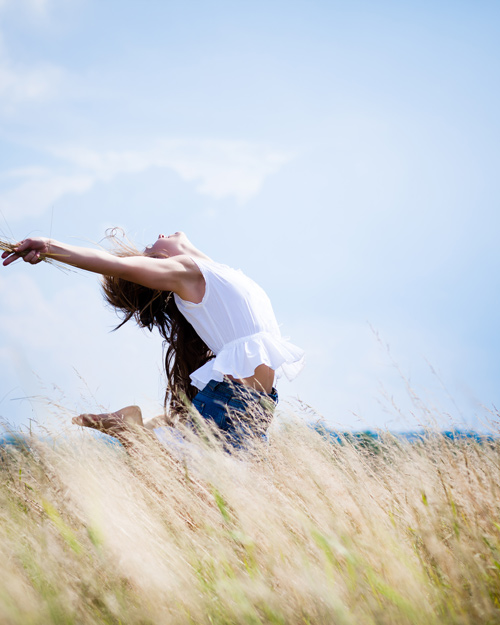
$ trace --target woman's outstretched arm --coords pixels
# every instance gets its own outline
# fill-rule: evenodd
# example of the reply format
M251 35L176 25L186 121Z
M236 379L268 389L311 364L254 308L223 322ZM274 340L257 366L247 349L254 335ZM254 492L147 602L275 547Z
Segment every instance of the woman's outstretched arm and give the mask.
M4 252L2 255L4 267L21 258L29 264L37 264L46 257L87 271L120 278L157 290L177 290L186 274L185 267L175 258L169 258L165 259L140 256L119 257L105 251L66 244L47 238L38 237L25 239L16 245L13 252Z

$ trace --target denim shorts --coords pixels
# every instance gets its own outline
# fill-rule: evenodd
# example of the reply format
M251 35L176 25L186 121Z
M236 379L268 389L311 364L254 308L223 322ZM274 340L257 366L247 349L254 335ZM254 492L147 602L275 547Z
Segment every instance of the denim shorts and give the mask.
M256 390L241 383L235 382L225 377L222 382L211 380L203 390L199 391L192 401L193 406L203 418L214 422L225 435L226 439L237 446L248 436L254 436L265 437L265 433L272 419L274 410L278 401L278 394L275 388L268 394Z

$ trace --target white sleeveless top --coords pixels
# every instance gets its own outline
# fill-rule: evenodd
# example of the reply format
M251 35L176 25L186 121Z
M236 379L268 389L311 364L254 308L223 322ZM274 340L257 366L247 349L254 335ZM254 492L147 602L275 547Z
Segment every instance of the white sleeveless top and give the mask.
M209 361L190 375L191 383L201 391L210 380L222 381L225 373L236 378L245 378L253 375L257 366L263 363L274 369L277 379L284 373L290 381L299 373L304 364L304 351L282 337L269 299L264 290L241 271L216 262L191 257L199 268L205 280L205 294L200 304L183 300L174 292L174 300L179 310L215 355L213 359Z

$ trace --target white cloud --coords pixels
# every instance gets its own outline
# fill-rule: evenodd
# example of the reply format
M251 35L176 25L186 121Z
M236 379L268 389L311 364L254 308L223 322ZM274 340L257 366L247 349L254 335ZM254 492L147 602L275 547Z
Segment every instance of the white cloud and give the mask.
M48 9L50 4L52 4L51 0L0 0L0 11L9 7L21 8L35 14L45 14Z
M37 12L42 12L42 13L46 11L51 1L47 0L27 0L27 5L33 10Z
M88 191L98 182L109 182L119 175L140 173L154 167L172 170L187 182L193 183L199 193L218 199L233 197L240 203L244 203L259 192L266 178L276 172L287 162L293 158L294 154L247 142L206 140L160 140L148 150L108 151L104 152L77 147L61 147L50 150L51 154L59 158L62 163L59 170L30 167L5 171L2 176L7 181L22 179L21 183L0 193L0 209L9 221L41 214L67 193L82 193Z
M2 33L0 30L0 112L10 114L15 113L19 105L25 103L36 104L50 100L60 93L60 87L65 72L62 68L51 63L40 61L30 65L13 61L10 56L3 41ZM0 5L0 11L6 5Z
M62 75L62 69L49 64L41 64L32 68L13 64L5 59L0 59L0 107L5 112L11 112L16 105L25 102L39 102L49 100L58 90Z
M78 148L65 148L53 150L55 154L71 162L83 170L92 171L98 180L109 180L120 174L141 172L153 167L172 169L183 179L189 182L195 182L199 192L218 199L233 195L239 202L244 202L259 192L266 177L276 172L284 164L293 158L293 154L279 151L246 142L207 140L161 140L146 151L100 152Z
M51 206L61 197L69 193L82 193L91 188L95 182L95 178L90 175L81 174L65 175L53 173L48 170L37 170L26 176L24 181L19 185L0 194L0 210L8 221L41 214Z

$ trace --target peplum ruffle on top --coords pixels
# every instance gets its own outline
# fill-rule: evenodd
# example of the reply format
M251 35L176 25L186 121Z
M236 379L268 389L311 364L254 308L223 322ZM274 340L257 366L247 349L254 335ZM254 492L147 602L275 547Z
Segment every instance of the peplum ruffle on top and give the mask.
M253 375L257 366L264 364L275 370L275 377L279 378L283 374L290 380L296 377L304 365L304 351L282 336L269 299L264 290L242 272L216 262L191 257L199 268L205 279L205 295L199 304L183 300L175 293L174 297L176 304L180 311L215 355L213 359L209 361L190 375L192 384L201 391L210 380L222 381L225 375L231 375L237 378L245 378Z

